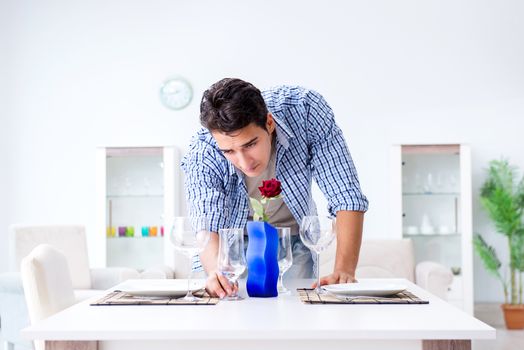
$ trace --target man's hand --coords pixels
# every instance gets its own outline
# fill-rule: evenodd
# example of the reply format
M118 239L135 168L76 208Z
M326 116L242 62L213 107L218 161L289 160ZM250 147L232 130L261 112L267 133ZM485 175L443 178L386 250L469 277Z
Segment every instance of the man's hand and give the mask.
M329 275L322 277L321 276L320 283L322 285L332 284L345 283L350 283L357 282L357 281L353 275L349 273L341 271L335 271ZM313 282L312 288L316 288L317 286L317 282Z
M226 296L232 295L238 291L238 284L232 285L229 282L227 278L217 271L215 270L209 273L206 282L206 290L210 296L215 297L223 298Z
M206 290L210 296L223 298L233 294L238 290L238 284L231 285L225 276L222 275L217 269L217 260L219 240L218 235L214 231L211 234L210 240L204 250L200 255L201 262L208 276L206 282Z

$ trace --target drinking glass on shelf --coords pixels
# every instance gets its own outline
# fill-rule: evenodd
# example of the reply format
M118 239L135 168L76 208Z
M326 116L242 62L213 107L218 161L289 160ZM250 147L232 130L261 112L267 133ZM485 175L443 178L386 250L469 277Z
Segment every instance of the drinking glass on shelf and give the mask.
M202 299L193 295L191 287L192 270L192 260L194 256L203 251L205 247L208 243L210 238L210 232L207 218L204 216L197 216L193 217L174 217L172 223L169 238L175 249L179 251L190 259L190 268L188 276L188 290L186 295L182 300L193 302Z
M229 228L227 229L219 229L219 246L217 263L218 271L228 279L229 283L234 287L238 279L245 270L247 265L244 250L244 230L241 228ZM242 300L244 297L239 296L238 291L233 294L224 298L226 300Z
M336 231L336 220L327 216L304 216L301 221L299 233L301 241L303 242L305 246L316 253L317 277L317 286L315 290L316 294L323 294L324 292L320 285L320 253L324 250L331 244L335 237Z
M290 233L290 227L276 227L277 230L279 242L278 259L279 273L278 294L291 294L290 290L285 287L283 283L283 275L292 265L293 260Z

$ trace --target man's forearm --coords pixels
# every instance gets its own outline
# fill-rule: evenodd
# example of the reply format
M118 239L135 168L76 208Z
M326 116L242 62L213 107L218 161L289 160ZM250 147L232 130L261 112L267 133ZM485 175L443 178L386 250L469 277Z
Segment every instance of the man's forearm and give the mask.
M355 211L339 211L336 218L337 238L337 242L336 257L334 269L336 271L342 271L354 276L358 261L362 237L364 213Z
M216 270L217 266L217 260L219 245L219 237L217 233L211 232L210 239L204 250L200 255L200 259L203 267L207 274L211 271Z

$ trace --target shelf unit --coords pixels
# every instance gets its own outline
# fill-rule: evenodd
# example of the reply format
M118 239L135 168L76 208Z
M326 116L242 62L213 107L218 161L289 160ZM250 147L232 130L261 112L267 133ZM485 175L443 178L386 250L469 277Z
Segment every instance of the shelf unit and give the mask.
M473 313L472 205L471 182L471 153L469 145L459 144L401 144L392 146L391 155L392 224L396 238L411 238L414 245L416 263L426 260L435 261L450 268L455 275L448 294L448 301L469 313Z
M167 238L168 219L181 213L181 199L179 161L179 152L174 146L159 146L157 147L97 147L97 227L95 239L97 251L95 266L118 266L129 267L141 270L164 264L174 267L173 252Z

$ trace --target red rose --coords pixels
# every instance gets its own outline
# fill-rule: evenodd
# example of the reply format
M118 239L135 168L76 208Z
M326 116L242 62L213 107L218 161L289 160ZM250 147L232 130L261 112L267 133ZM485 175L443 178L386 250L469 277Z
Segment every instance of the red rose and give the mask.
M262 187L258 187L262 196L263 197L268 198L272 198L278 196L282 191L281 186L281 182L276 179L272 178L274 179L262 181Z

